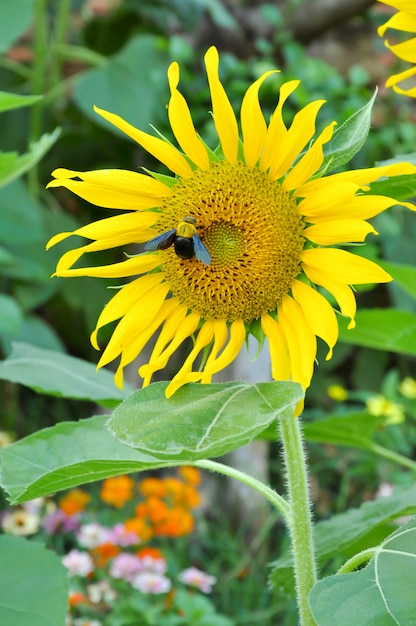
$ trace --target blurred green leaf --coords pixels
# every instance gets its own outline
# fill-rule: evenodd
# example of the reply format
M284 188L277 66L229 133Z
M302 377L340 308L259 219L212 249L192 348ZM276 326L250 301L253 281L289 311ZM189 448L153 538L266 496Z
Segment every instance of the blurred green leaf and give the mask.
M304 397L300 385L290 382L278 382L251 384L241 382L211 384L189 384L181 388L168 400L165 396L166 383L156 383L136 392L116 408L108 423L109 429L121 442L161 459L190 461L220 456L248 443L281 415L293 415L296 404Z
M406 311L402 311L394 309L363 309L357 312L356 318L356 328L347 331L347 321L343 318L339 316L340 336L340 341L350 344L374 348L397 353L416 356L416 315Z
M330 415L322 419L304 423L304 430L306 439L310 441L314 441L327 444L348 446L370 450L373 448L372 436L381 426L385 424L385 417L371 415L366 411L337 415Z
M131 124L139 128L147 129L150 123L155 123L155 117L164 110L161 104L163 100L162 95L166 93L166 71L169 61L167 54L160 46L160 40L156 37L149 35L140 35L130 40L121 52L110 58L105 66L91 69L79 74L73 94L74 101L80 110L93 121L118 134L120 132L93 111L94 104L120 116Z
M416 174L409 174L407 175L400 175L378 181L371 184L368 193L372 195L383 195L388 196L400 201L404 201L412 199L416 194Z
M17 2L14 0L1 0L0 5L0 53L5 52L19 37L25 33L32 21L34 4L35 0L20 0Z
M110 433L106 427L108 415L99 415L76 422L64 422L52 427L37 432L6 447L0 449L0 483L10 496L11 503L15 504L42 496L46 496L61 490L104 479L116 475L172 465L161 461L118 442Z
M8 295L0 294L0 334L3 335L17 336L22 327L23 321L23 314L21 308L14 298Z
M0 550L2 557L2 566L0 570L0 623L6 626L64 626L68 607L68 572L61 562L60 558L52 551L39 542L26 540L25 538L2 535L0 539Z
M102 369L97 371L94 365L86 361L58 352L47 350L23 343L13 342L12 347L12 352L5 361L0 362L0 379L22 384L44 394L81 400L91 400L103 406L111 407L127 397L129 390L118 390L114 383L112 373Z
M385 270L391 274L396 282L410 295L416 298L416 267L408 265L404 265L383 261L379 263Z
M365 142L371 126L371 114L377 93L376 91L367 104L350 116L338 129L336 126L332 139L324 145L324 161L321 169L327 173L349 162L352 158L363 146Z
M41 95L26 95L14 94L2 91L0 91L0 113L5 111L32 105L42 99L44 97Z
M416 585L416 519L412 519L386 539L377 549L374 557L366 567L353 573L328 577L318 582L310 594L310 605L318 626L351 626L352 614L354 626L366 626L373 624L379 626L407 626L415 622L416 610L416 596L414 592Z
M26 154L20 155L16 152L0 153L0 187L4 186L20 176L31 168L40 160L56 141L61 133L60 129L56 129L50 134L45 133L38 141L31 144L29 150Z

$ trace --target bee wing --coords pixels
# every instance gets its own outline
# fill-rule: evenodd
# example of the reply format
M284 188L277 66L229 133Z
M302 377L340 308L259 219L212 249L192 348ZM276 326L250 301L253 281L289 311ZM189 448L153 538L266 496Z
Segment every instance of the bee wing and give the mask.
M147 251L152 251L156 250L165 249L169 247L173 244L174 239L176 235L176 229L172 229L160 235L159 235L145 243L144 248Z
M211 261L211 258L209 253L205 246L197 234L194 234L192 239L193 239L195 257L199 260L206 265L210 265Z

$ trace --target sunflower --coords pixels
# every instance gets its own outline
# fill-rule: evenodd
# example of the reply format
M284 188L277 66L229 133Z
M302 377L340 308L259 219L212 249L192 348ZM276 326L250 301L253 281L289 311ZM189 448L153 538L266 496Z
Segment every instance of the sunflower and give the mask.
M220 146L213 152L196 133L186 101L178 89L179 67L175 61L167 70L171 95L168 108L169 123L181 151L162 137L141 132L114 114L96 108L97 113L133 139L172 171L176 177L120 170L82 171L56 170L48 187L63 186L89 202L103 207L128 211L51 238L49 247L74 234L92 241L64 254L58 262L56 276L135 277L119 289L100 315L90 340L98 350L97 333L105 325L119 320L97 366L101 368L119 357L115 378L117 386L123 385L123 367L132 362L155 333L159 333L149 360L138 369L144 385L149 384L154 373L164 368L173 354L187 338L194 337L194 344L186 359L165 390L168 398L186 382L207 382L235 359L249 334L268 339L273 379L298 381L306 389L312 379L318 336L328 345L328 360L338 337L337 317L321 288L336 298L341 314L350 318L349 327L353 328L356 303L351 284L388 282L392 277L373 262L336 246L340 244L363 242L374 229L366 220L396 204L411 205L388 197L362 194L368 184L380 177L415 172L415 167L403 163L316 177L323 162L323 146L331 139L335 122L328 124L314 140L316 117L324 101L318 99L298 111L288 129L282 119L283 104L300 84L296 79L281 85L278 102L269 124L264 118L258 96L260 86L274 71L266 72L245 91L240 114L242 142L239 137L238 122L218 75L219 55L214 46L204 56L212 103L212 114ZM72 267L84 253L146 242L170 232L170 241L161 248L145 252L108 266L81 268ZM173 244L177 228L185 222L192 234L185 235L191 248L188 258L181 257ZM202 261L196 252L202 246L209 256Z
M416 36L406 41L394 45L390 45L387 39L384 43L398 58L413 64L413 67L392 76L386 82L386 87L392 87L396 92L407 95L411 97L416 97L416 86L405 90L398 84L416 75ZM378 28L378 34L382 37L388 28L411 33L416 33L416 4L415 0L378 0L398 10L390 19Z

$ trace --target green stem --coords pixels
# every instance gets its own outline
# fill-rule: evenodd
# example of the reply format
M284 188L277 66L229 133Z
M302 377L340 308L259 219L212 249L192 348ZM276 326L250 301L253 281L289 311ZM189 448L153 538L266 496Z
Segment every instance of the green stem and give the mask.
M47 47L47 26L46 22L47 8L47 4L46 0L36 0L34 8L34 59L31 76L31 90L33 94L42 94L44 86L48 50ZM29 137L29 142L32 143L40 138L42 127L42 122L43 102L41 101L31 107L31 115ZM28 181L29 189L32 195L36 196L39 190L38 172L36 164L28 171Z
M378 550L375 548L370 548L360 552L356 554L343 564L343 565L337 572L337 574L345 574L351 572L364 563L369 561L374 555Z
M372 445L368 444L368 449L382 457L389 460L393 461L398 464L408 468L413 471L416 471L416 462L398 453L388 449L378 444L371 442Z
M65 42L65 38L67 34L71 0L61 0L57 4L57 11L54 32L54 53L55 51L55 47L58 47ZM59 83L60 79L61 63L61 59L59 55L55 53L52 57L50 76L50 84L52 88Z
M234 468L214 461L206 460L193 462L192 464L203 469L207 469L233 478L251 487L265 497L282 515L287 523L289 523L290 511L289 506L285 499L269 487L258 480Z
M312 532L312 521L309 497L306 462L300 423L299 419L289 416L282 416L280 420L280 430L286 473L291 514L289 520L289 530L291 538L297 597L301 626L317 626L309 607L308 596L317 579Z

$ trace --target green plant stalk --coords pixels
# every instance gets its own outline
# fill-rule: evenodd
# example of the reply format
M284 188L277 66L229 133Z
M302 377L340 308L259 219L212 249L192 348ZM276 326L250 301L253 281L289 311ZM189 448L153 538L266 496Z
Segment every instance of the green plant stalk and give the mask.
M65 42L65 38L68 31L68 26L70 11L71 0L61 0L57 5L57 13L54 31L54 52L51 64L50 81L50 85L52 88L59 83L60 79L61 65L61 60L60 55L56 54L56 50L55 47L58 47Z
M337 574L344 574L349 573L355 570L359 566L367 562L374 556L377 551L377 548L369 548L362 551L352 557L342 565L337 572Z
M411 459L407 457L373 442L368 442L367 449L380 456L391 461L408 468L413 471L416 471L416 462Z
M233 478L251 487L265 497L282 515L287 523L289 523L290 513L289 505L285 499L272 489L260 481L245 473L232 467L210 460L203 460L190 463L194 466L216 472Z
M36 0L34 7L34 58L31 75L31 94L42 94L44 89L44 82L46 73L47 53L47 30L46 26L47 4L47 0ZM38 140L41 134L42 126L43 101L40 101L31 108L31 113L29 137L29 144ZM39 188L38 171L37 164L28 171L28 182L29 192L34 196L38 195Z
M281 439L283 450L290 508L289 529L291 541L297 598L301 626L317 626L310 610L308 596L317 579L312 530L312 520L309 495L306 459L303 442L300 419L289 416L279 418Z

